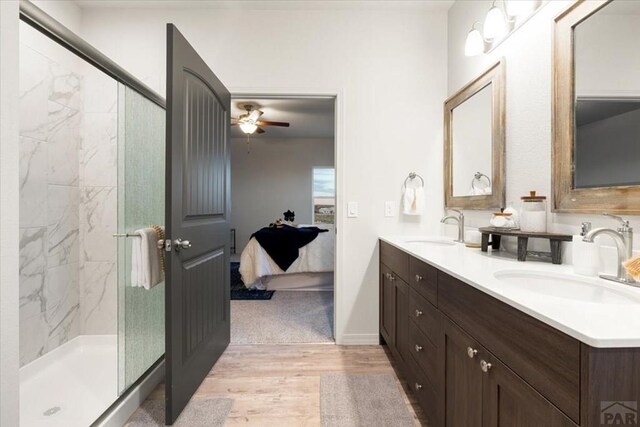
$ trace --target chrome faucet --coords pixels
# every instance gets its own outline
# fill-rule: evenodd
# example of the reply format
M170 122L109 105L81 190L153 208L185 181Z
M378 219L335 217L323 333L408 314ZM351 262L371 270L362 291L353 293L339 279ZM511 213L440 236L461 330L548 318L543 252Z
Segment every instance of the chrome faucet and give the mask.
M451 219L456 221L458 226L458 239L454 241L461 243L465 243L464 228L465 227L464 222L464 214L460 210L449 208L448 210L455 212L459 215L457 216L449 215L445 216L441 219L441 223L446 223L446 221Z
M629 225L629 221L618 216L605 213L604 215L611 217L620 221L621 225L617 230L606 228L599 228L589 231L585 236L583 240L586 242L593 242L596 237L601 234L606 234L613 238L617 248L618 262L617 269L617 276L604 275L600 275L601 278L634 286L640 286L640 284L634 280L632 276L628 274L623 264L632 257L633 245L633 230Z

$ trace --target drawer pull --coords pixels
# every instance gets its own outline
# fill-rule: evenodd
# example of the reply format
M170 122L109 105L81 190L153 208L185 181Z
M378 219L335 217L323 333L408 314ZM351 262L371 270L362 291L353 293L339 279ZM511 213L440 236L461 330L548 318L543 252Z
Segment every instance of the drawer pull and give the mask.
M416 382L414 385L415 390L418 391L422 389L423 387L422 385Z
M491 363L484 361L486 360L481 360L480 364L481 370L485 373L489 373L487 372L491 369L492 365Z
M419 316L423 315L423 312L417 309L415 311L415 316L417 317L421 317Z
M416 343L415 348L416 352L418 352L422 351L423 347L417 344Z
M415 276L416 282L419 282L423 280L423 277L421 275L417 274Z
M477 350L472 348L473 347L467 347L467 354L469 357L470 358L474 358L478 351Z

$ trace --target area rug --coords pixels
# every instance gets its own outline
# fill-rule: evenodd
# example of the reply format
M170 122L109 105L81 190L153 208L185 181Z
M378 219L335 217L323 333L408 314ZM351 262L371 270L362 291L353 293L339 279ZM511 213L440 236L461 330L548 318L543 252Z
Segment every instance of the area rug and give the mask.
M173 425L174 427L219 426L223 426L227 418L233 404L234 400L229 398L211 398L203 399L193 398L186 407ZM152 400L148 399L138 408L125 425L128 427L146 427L165 426L165 404L164 400Z
M242 279L239 270L240 262L231 262L230 264L231 274L231 300L270 300L272 297L275 291L263 290L250 290L246 288Z
M351 374L333 373L321 375L320 388L320 398L321 426L326 427L352 426L383 427L392 426L397 427L414 426L414 421L401 394L394 376L390 374Z

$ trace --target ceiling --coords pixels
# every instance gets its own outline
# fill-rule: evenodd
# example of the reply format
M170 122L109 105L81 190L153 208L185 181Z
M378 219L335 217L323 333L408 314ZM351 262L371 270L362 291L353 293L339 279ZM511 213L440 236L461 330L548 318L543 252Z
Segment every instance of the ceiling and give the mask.
M75 0L81 8L95 8L99 7L112 8L194 8L272 10L283 9L358 9L362 8L375 9L421 8L436 12L441 11L447 11L453 4L455 0L299 0L295 1L287 0Z
M277 98L271 99L257 98L242 98L232 99L232 117L236 118L245 111L239 108L239 104L250 103L257 105L263 113L261 120L290 122L290 128L269 126L263 127L265 134L253 134L250 138L334 138L334 98L322 98ZM240 130L238 126L232 126L231 136L235 138L246 136Z

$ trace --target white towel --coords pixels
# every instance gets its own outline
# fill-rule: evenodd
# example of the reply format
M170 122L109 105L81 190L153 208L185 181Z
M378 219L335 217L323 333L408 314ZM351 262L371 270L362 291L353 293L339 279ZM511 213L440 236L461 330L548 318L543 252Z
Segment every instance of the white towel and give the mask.
M413 188L405 187L403 194L403 213L406 215L421 215L424 211L426 205L425 200L424 188L422 187Z
M134 231L135 237L131 238L132 244L131 277L131 287L143 287L148 290L160 283L164 280L164 273L162 269L159 250L157 246L158 238L156 231L152 228L146 228Z

